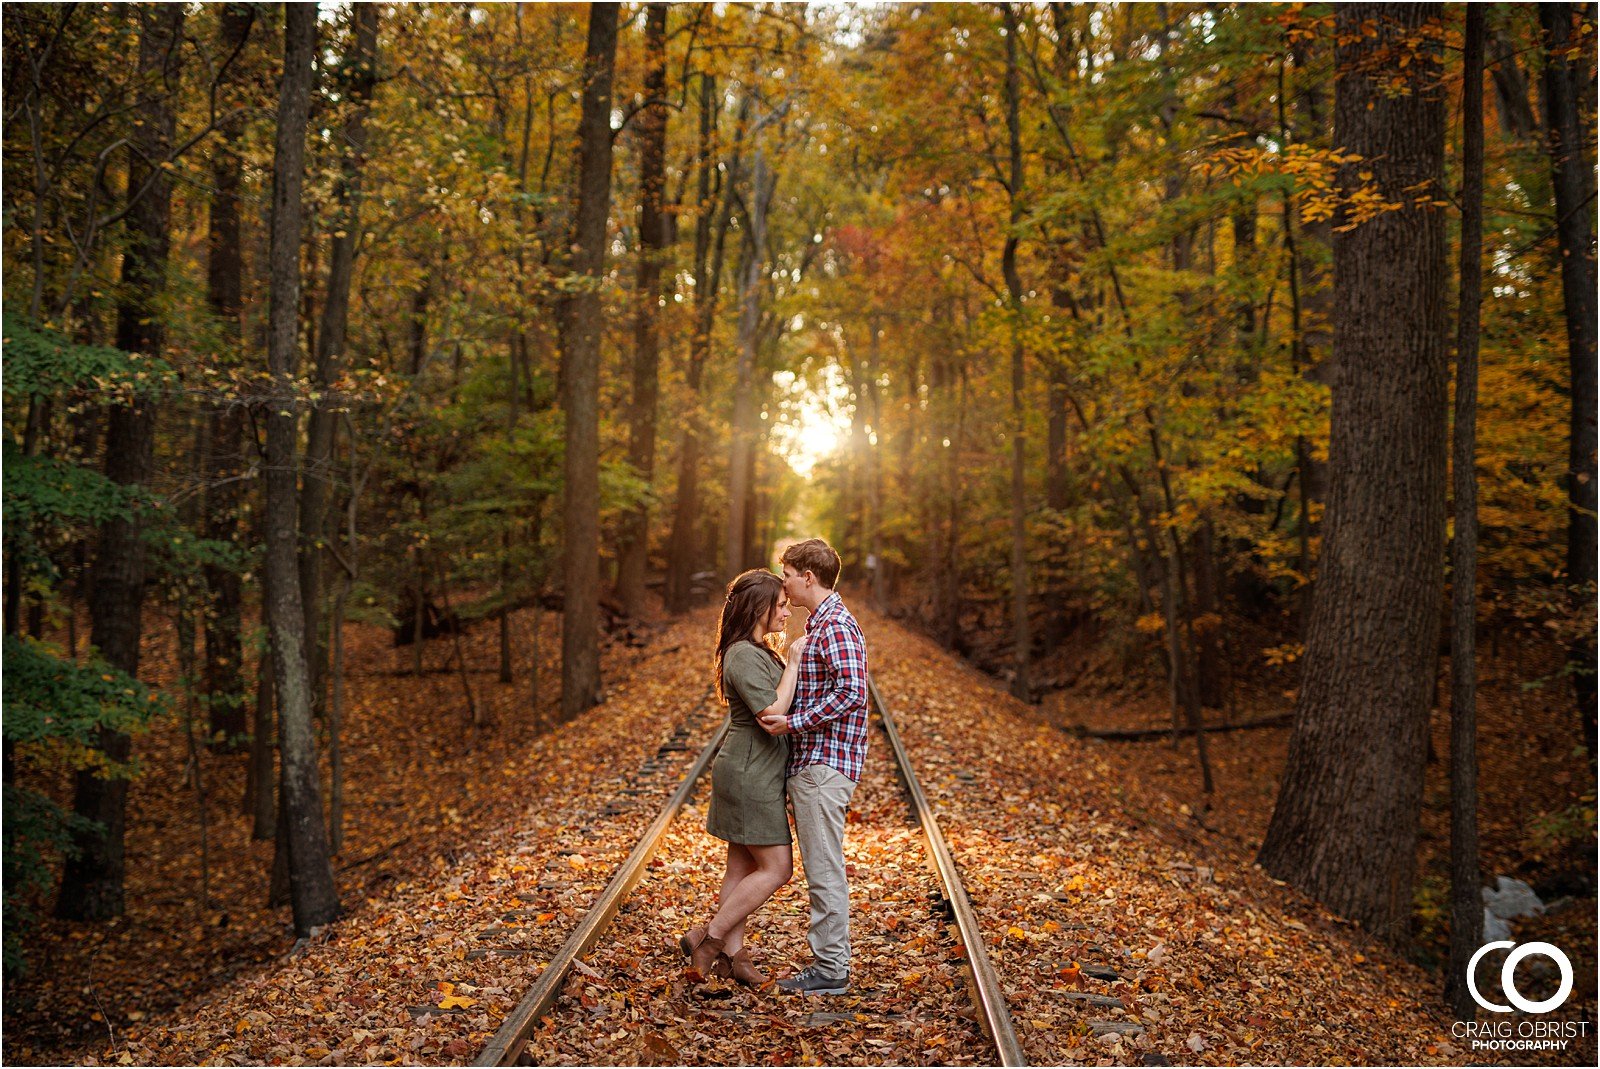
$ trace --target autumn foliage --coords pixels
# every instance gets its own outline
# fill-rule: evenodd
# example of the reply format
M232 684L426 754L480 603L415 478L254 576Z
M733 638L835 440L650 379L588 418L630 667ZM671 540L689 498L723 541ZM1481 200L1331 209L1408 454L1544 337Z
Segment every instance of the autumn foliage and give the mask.
M1585 5L1494 4L1485 14L1482 306L1476 416L1477 574L1451 575L1445 467L1402 501L1329 446L1382 421L1350 400L1398 390L1435 446L1447 435L1462 195L1463 14L1455 7L1280 4L406 4L333 6L7 4L4 23L5 947L7 1060L468 1061L566 934L683 760L624 779L674 729L685 747L708 735L705 604L733 573L771 563L783 538L823 535L843 554L845 595L868 621L874 668L949 826L1036 1061L1458 1061L1434 1013L1447 920L1449 644L1422 640L1460 587L1476 591L1483 881L1516 874L1562 905L1537 923L1593 966L1593 932L1570 918L1594 899L1594 11ZM853 825L868 979L859 1001L826 1021L757 993L705 999L682 983L660 925L706 907L716 861L689 813L607 949L586 963L532 1048L547 1061L980 1063L987 1048L960 1003L959 956L922 899L929 885L886 766L876 764ZM1405 678L1405 805L1375 833L1418 869L1387 889L1383 948L1252 866L1274 815L1297 707L1300 769L1336 765L1306 696L1364 666L1337 634L1307 655L1336 486L1352 487L1371 529L1417 538ZM1413 135L1391 116L1426 101L1439 143L1415 182L1354 148L1355 90L1374 99L1370 144ZM800 953L804 890L788 889L757 938L780 961ZM1394 285L1422 268L1423 337L1349 348L1403 317ZM1420 241L1352 278L1350 249L1406 226ZM1344 551L1351 591L1381 589L1371 542ZM1372 897L1296 876L1290 881L1360 916ZM1421 353L1429 389L1407 390L1397 369ZM1380 313L1353 315L1360 281ZM1592 981L1568 1009L1594 1015Z

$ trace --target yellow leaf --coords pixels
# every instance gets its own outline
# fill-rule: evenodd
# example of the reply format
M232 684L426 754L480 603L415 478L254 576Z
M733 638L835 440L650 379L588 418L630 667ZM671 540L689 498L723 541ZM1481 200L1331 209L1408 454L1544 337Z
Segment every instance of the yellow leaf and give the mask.
M440 1009L465 1008L469 1007L475 1004L477 1000L469 997L461 996L447 995L438 1005Z

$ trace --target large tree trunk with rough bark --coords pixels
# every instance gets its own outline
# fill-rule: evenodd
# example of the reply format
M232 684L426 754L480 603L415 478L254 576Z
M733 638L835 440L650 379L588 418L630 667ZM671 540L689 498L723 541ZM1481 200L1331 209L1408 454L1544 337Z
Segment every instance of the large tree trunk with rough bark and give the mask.
M1567 566L1575 616L1590 623L1568 653L1581 731L1592 764L1596 748L1596 657L1592 624L1595 614L1596 555L1597 327L1595 236L1595 175L1588 151L1593 131L1586 128L1580 110L1580 89L1591 65L1573 51L1587 52L1587 48L1574 22L1591 6L1558 2L1538 5L1547 52L1543 82L1547 131L1554 186L1570 366L1571 404L1568 487L1569 507Z
M617 40L618 4L596 3L590 5L579 135L577 210L570 265L577 288L566 293L560 304L558 322L561 353L561 393L566 422L564 505L564 562L562 676L562 716L569 720L600 702L599 627L599 557L598 402L602 304L600 293L610 195L612 148L610 124L613 72Z
M305 653L305 623L297 565L297 476L298 400L293 391L298 361L297 318L300 294L300 248L305 146L313 79L317 11L315 5L285 4L284 57L276 139L269 257L270 285L268 356L272 394L265 407L266 518L265 591L278 714L280 749L280 817L276 848L286 858L295 931L302 936L340 914L324 821L312 711L311 677Z
M1476 686L1476 584L1478 537L1477 484L1475 463L1481 290L1484 136L1483 95L1486 5L1469 5L1466 14L1463 67L1462 207L1452 465L1454 531L1452 540L1451 727L1450 766L1451 829L1450 954L1445 984L1446 999L1458 1019L1472 1020L1477 1012L1466 981L1470 960L1483 940L1482 876L1479 857Z
M166 340L159 301L164 288L170 242L171 178L159 172L172 147L180 67L184 5L166 2L139 6L139 90L144 100L136 111L128 185L133 201L128 210L128 238L123 257L116 337L117 348L151 359L159 355ZM97 826L74 837L77 852L65 865L55 912L63 918L82 920L103 920L124 913L124 833L128 780L88 770L76 776L74 811ZM139 666L146 565L141 519L136 516L108 521L101 529L90 594L91 642L109 663L134 676ZM148 483L153 469L156 409L150 397L136 397L127 404L111 407L107 422L105 474L122 486ZM131 746L128 736L102 728L95 741L110 763L126 764Z
M1360 158L1341 166L1338 181L1344 190L1363 185L1364 171L1387 201L1405 206L1364 219L1339 218L1334 245L1334 349L1341 373L1333 395L1327 532L1307 638L1293 732L1278 799L1258 860L1265 869L1364 925L1375 936L1397 944L1408 936L1429 714L1434 692L1443 568L1447 373L1445 217L1431 202L1443 199L1444 116L1438 47L1424 45L1403 69L1392 63L1396 48L1416 46L1441 9L1421 4L1348 4L1337 11L1338 61L1335 131L1341 149ZM1388 84L1399 77L1405 92L1391 92Z
M668 4L655 2L647 8L646 49L650 63L645 82L646 105L640 116L640 245L636 279L636 311L628 460L647 484L654 476L659 376L661 273L669 236L663 204L667 124L670 111L666 98L666 28ZM649 508L642 503L623 517L618 557L617 596L627 614L636 615L643 606L649 549Z

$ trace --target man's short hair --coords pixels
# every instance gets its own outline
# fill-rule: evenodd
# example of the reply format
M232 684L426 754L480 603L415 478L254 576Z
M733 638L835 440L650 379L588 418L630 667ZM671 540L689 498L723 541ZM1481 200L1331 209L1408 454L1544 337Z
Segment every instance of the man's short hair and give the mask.
M793 568L797 573L812 572L819 582L830 589L835 588L841 571L841 560L837 552L823 539L812 538L790 545L781 556L781 562Z

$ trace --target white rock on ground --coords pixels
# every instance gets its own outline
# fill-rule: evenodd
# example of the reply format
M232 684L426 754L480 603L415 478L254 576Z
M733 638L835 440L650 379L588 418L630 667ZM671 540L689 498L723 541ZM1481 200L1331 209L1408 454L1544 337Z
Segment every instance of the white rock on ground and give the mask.
M1532 888L1527 883L1501 875L1497 877L1497 889L1483 888L1482 895L1487 911L1503 921L1544 913L1544 905Z

